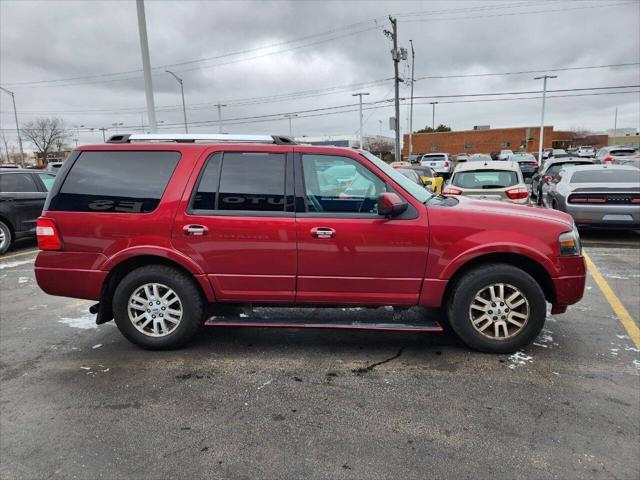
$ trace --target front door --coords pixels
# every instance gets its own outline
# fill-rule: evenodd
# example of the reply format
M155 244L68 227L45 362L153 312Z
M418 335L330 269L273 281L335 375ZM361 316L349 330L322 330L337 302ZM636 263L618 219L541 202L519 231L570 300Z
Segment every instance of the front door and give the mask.
M412 205L402 216L390 219L377 215L377 200L381 192L394 191L406 198L408 194L396 189L370 168L356 152L353 157L332 154L328 148L326 154L305 153L304 148L298 147L300 153L296 162L297 188L304 193L303 212L296 213L296 224L298 243L298 262L297 303L312 303L390 305L416 305L418 301L426 266L428 247L428 225L425 209Z
M229 150L212 152L198 162L199 175L190 182L174 224L172 236L173 246L199 263L206 273L218 300L237 302L274 302L293 303L295 295L296 256L295 219L293 208L293 166L288 152L291 147L272 147L267 151L260 151L260 147L244 147L240 150L229 146Z

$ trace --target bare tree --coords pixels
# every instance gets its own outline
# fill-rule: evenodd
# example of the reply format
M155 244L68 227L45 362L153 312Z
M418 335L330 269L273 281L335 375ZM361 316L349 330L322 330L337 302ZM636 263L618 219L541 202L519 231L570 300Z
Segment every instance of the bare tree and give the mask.
M1 134L0 132L0 137L2 140L4 147L6 155L6 159L7 163L10 163L10 159L8 145L3 131Z
M46 166L48 162L47 155L52 146L59 142L63 142L69 135L62 120L54 117L55 118L39 118L32 121L28 122L22 126L21 131L24 137L33 144L37 152L41 154L43 164Z

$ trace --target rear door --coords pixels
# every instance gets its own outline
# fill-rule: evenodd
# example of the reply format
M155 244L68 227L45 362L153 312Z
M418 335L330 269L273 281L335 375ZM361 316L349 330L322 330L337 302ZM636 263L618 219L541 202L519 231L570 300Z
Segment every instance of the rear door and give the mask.
M408 199L408 194L395 189L359 155L346 156L331 150L310 150L296 146L296 195L302 191L302 198L296 198L296 222L298 249L297 303L317 303L344 304L363 303L373 305L417 305L426 266L428 247L428 225L425 208L410 204L409 209L399 217L385 218L377 214L377 204L379 193L392 190ZM342 172L342 178L333 174L338 171Z
M236 147L230 146L207 151L198 163L197 174L190 180L174 223L172 241L174 247L197 261L204 269L218 300L243 302L252 301L293 303L295 295L296 255L296 237L293 198L293 167L290 146L248 146Z
M14 172L0 175L0 200L4 205L4 209L11 211L16 232L22 232L35 231L36 222L42 211L47 194L44 188L32 172Z

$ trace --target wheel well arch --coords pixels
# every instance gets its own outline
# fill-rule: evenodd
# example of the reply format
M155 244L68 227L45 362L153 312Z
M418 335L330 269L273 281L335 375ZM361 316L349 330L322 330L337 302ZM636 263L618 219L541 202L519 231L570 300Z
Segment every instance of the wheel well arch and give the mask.
M168 258L154 255L141 255L128 258L119 263L113 267L107 276L104 281L100 298L100 307L97 320L98 324L107 322L113 318L112 299L118 284L127 274L136 269L148 265L163 265L174 268L184 273L191 278L194 277L193 273L180 264ZM204 291L200 282L194 281L204 302L208 302L206 292Z
M9 219L2 215L0 215L0 221L1 221L8 227L12 237L12 239L15 239L15 229L13 225Z
M457 283L468 272L481 266L489 264L504 264L513 266L519 268L532 276L542 289L548 303L554 304L556 299L556 294L554 285L551 277L545 268L539 263L527 256L515 253L501 252L481 255L472 259L459 268L448 281L445 291L443 301L444 306L448 303Z

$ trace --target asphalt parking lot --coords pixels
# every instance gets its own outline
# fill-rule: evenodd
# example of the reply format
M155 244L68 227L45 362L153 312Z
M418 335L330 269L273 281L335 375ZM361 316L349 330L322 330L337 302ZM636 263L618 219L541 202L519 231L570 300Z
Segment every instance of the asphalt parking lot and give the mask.
M590 274L584 300L563 315L551 316L535 344L514 355L487 355L470 351L448 333L425 334L233 329L206 329L190 348L169 352L147 352L130 345L111 322L97 327L87 309L91 302L48 296L39 290L33 277L34 242L23 242L0 258L0 478L230 478L234 479L273 478L437 478L636 479L640 477L640 347L613 306ZM636 325L640 317L640 234L599 233L583 235L588 256ZM314 315L313 310L298 310L299 316Z

